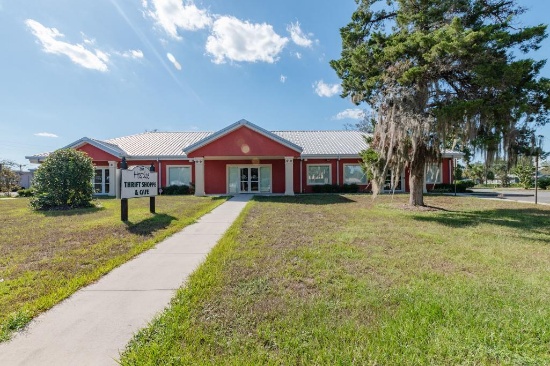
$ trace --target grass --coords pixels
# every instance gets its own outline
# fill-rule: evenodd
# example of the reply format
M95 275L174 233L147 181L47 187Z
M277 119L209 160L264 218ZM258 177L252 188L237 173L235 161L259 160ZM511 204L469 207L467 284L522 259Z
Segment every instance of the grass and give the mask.
M37 314L51 307L84 286L94 281L114 268L151 247L156 243L186 226L224 201L224 199L183 196L161 196L156 198L156 214L149 213L149 199L129 200L129 222L120 222L120 201L113 199L98 199L94 208L65 211L34 212L30 209L28 198L0 200L0 341L7 340L12 332L22 328Z
M241 216L173 300L171 306L133 339L121 359L121 365L218 365L268 364L277 365L541 365L550 363L550 248L549 207L459 197L429 196L425 202L438 209L421 211L403 209L406 196L383 196L374 201L368 195L259 198L250 203Z

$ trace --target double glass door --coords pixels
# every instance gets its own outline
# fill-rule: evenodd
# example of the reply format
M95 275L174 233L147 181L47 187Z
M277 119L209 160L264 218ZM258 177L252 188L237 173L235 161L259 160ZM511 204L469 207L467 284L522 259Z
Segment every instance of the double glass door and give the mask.
M228 184L228 193L271 193L271 166L231 166L228 170L229 175Z
M259 193L259 167L240 167L240 192L245 193Z
M384 191L393 191L399 192L403 191L402 181L402 177L396 175L390 170L387 174L385 181L384 187ZM395 189L394 187L393 189L394 185L395 183Z

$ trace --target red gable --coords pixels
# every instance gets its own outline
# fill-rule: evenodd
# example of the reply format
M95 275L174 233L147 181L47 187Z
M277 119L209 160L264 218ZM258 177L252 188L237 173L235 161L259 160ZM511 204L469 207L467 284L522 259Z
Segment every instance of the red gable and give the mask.
M242 126L224 135L189 153L187 157L217 157L230 156L234 157L243 156L254 157L267 156L265 157L299 156L298 152L246 126Z
M77 150L82 151L89 155L94 161L120 161L120 159L94 146L90 144L87 143L77 148Z

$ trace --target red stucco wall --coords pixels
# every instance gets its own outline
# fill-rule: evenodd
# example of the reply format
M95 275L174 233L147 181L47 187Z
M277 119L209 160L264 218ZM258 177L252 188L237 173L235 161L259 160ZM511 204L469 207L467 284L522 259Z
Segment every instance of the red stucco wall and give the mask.
M93 159L94 163L101 161L107 162L108 161L119 161L120 159L100 149L99 149L92 145L86 143L82 146L78 148L77 149L77 150L85 152L87 154Z
M243 126L214 141L209 144L189 153L188 157L241 156L259 157L264 156L299 156L299 152L289 148L252 130L245 126Z

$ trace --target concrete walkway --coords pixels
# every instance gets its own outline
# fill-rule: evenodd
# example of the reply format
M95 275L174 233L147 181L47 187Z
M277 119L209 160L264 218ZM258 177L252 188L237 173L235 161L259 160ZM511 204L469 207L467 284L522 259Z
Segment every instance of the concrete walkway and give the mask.
M69 298L41 315L31 322L26 330L15 335L11 341L0 344L0 365L12 366L19 365L80 365L115 365L120 353L136 331L145 326L154 316L165 308L176 291L204 259L209 252L241 212L252 195L240 195L231 199L204 216L200 220L160 243L155 247L112 271L97 282L78 291Z

